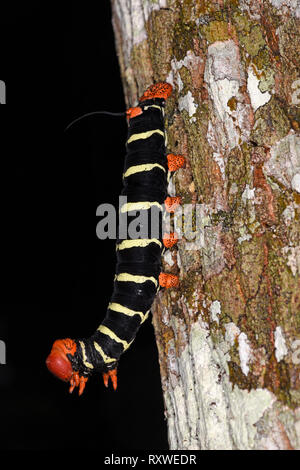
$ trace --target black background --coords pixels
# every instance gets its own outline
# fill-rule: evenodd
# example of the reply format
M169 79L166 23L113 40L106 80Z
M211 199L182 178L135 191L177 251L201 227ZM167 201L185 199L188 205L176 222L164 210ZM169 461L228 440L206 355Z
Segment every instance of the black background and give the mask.
M80 114L96 110L125 111L125 106L117 59L115 53L109 0L98 2L77 4L65 2L63 7L32 1L1 5L0 28L0 79L7 83L7 105L0 106L1 126L0 186L1 190L1 298L0 339L6 342L8 364L0 366L0 449L70 449L135 450L167 449L167 434L165 425L156 345L151 320L144 324L130 350L123 356L119 367L117 392L105 389L101 377L91 377L81 398L76 393L69 395L67 385L54 378L45 368L45 359L55 338L90 336L105 314L112 289L115 261L113 240L100 241L95 235L97 206L102 203L118 204L127 128L124 118L100 117L86 118L64 134L65 126Z

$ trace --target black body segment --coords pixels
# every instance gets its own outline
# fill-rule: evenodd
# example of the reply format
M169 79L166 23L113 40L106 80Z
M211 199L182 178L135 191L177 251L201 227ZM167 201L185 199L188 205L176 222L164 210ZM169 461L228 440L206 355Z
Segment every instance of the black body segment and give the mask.
M126 214L128 221L132 220L132 216L144 216L143 220L149 221L153 213L152 224L153 231L149 230L149 223L141 227L141 235L132 238L128 235L126 239L117 240L116 249L117 264L113 291L105 318L97 330L91 337L80 340L76 340L77 350L74 357L69 357L74 370L78 370L80 374L87 376L95 370L103 372L115 368L121 355L132 343L140 326L147 318L156 294L159 289L159 275L161 271L161 256L163 249L161 226L162 205L167 195L168 166L166 156L164 118L164 99L156 98L140 102L138 106L142 109L142 114L130 119L126 146L127 152L124 165L122 196L127 198L120 208L122 214Z

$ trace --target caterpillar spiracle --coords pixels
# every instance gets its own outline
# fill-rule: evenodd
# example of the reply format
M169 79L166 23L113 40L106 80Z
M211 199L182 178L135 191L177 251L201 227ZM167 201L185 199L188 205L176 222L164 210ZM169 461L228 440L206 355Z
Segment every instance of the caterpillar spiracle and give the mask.
M150 234L143 238L125 238L116 242L116 254L117 260L113 291L104 320L91 337L73 340L69 338L56 340L46 361L49 371L62 380L70 383L69 393L79 386L79 396L83 392L89 376L95 372L102 373L106 388L110 379L115 390L117 386L117 367L120 356L132 343L141 324L147 319L156 294L161 287L176 287L179 283L178 276L161 272L161 256L164 249L172 247L177 241L177 233L162 234L160 217L160 228L155 239ZM181 201L180 197L170 197L166 192L171 173L185 166L185 159L182 155L166 154L166 135L164 123L164 108L166 99L171 95L172 87L169 83L160 82L152 85L147 89L139 100L138 106L131 108L126 112L128 123L128 133L124 171L122 196L126 196L127 203L120 207L121 212L130 215L130 210L138 211L148 217L153 207L161 212L163 203L167 212L173 212Z

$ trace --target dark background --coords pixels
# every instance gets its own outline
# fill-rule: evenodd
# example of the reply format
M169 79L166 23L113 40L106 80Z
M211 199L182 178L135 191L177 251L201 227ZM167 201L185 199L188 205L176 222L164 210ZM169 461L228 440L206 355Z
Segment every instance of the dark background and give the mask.
M0 30L0 79L7 83L7 104L0 107L1 156L0 160L1 216L1 294L0 339L6 342L7 365L0 365L0 449L55 450L59 449L138 450L167 449L167 435L164 417L157 353L153 328L149 319L142 327L133 345L120 361L117 392L105 389L101 377L92 376L82 397L68 393L68 385L54 378L45 368L45 359L55 338L90 336L104 317L112 289L114 270L114 241L96 239L96 207L103 202L117 204L120 191L127 126L124 118L98 117L86 118L64 134L67 124L82 113L98 110L125 111L125 106L117 59L115 53L109 0L87 4L66 3L59 8L36 1L1 5Z

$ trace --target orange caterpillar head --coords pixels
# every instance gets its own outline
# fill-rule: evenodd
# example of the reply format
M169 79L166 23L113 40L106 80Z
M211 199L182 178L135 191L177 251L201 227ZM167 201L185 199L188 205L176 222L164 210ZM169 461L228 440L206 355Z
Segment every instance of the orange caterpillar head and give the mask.
M72 366L70 361L67 356L67 354L75 355L76 349L76 343L71 339L67 338L60 340L56 340L53 345L50 353L46 360L46 365L49 371L53 374L58 378L66 382L67 382L71 379L73 372Z
M165 99L165 100L171 95L172 91L172 86L168 83L164 82L160 82L150 86L144 93L142 96L139 101L142 101L150 99L159 98Z

